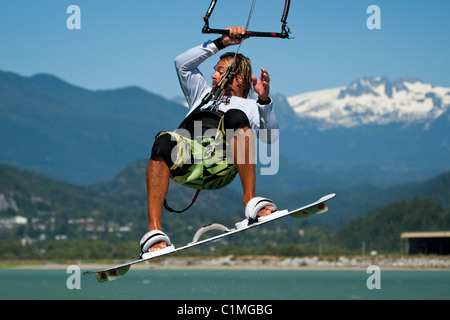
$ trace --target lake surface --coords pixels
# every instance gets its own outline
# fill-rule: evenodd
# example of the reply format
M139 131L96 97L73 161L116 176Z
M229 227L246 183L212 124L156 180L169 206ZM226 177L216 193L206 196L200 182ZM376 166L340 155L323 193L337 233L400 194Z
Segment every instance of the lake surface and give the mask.
M72 274L62 270L28 270L0 269L0 299L30 299L47 300L51 299L66 300L78 299L99 300L112 300L117 299L132 300L297 300L325 299L362 300L384 299L389 300L431 299L436 300L441 299L446 300L450 299L450 271L381 271L379 279L380 289L369 289L367 283L370 276L366 271L316 271L292 270L288 271L240 270L146 270L132 269L124 277L112 282L98 283L94 276L80 276L79 281L80 289L68 289L67 280Z

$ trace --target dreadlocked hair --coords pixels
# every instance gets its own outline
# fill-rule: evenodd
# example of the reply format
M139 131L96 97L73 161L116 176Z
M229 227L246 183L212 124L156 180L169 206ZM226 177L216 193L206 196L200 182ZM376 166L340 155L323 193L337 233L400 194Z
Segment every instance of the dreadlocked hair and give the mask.
M252 88L252 69L250 59L239 53L235 56L235 53L229 52L221 55L220 60L224 60L228 65L228 66L232 63L234 56L235 60L233 63L232 71L237 75L241 75L243 82L242 84L244 97L247 98Z

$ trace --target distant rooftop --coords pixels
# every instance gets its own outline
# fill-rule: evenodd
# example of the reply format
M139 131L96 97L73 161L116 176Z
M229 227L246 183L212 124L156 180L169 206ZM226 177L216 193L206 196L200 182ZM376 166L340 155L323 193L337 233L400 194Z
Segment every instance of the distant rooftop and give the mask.
M450 237L450 231L426 231L424 232L407 232L401 233L401 238L443 238Z

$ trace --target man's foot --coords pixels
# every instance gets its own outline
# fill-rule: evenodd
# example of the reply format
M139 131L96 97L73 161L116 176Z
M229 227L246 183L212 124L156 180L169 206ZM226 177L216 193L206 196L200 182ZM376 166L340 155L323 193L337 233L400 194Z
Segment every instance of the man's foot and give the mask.
M265 217L273 213L277 210L277 206L270 200L265 198L259 197L255 197L251 199L246 203L245 211L245 215L248 219L252 219L254 220L258 218L259 217Z
M167 248L167 246L166 242L162 241L157 243L156 243L147 250L147 252L154 252L162 249Z
M164 249L174 249L174 247L169 239L165 233L159 230L150 230L143 236L140 243L141 253L141 258L145 258L148 253L152 253Z
M258 217L268 216L269 215L276 211L276 209L275 207L270 205L270 206L268 205L266 206L258 212Z

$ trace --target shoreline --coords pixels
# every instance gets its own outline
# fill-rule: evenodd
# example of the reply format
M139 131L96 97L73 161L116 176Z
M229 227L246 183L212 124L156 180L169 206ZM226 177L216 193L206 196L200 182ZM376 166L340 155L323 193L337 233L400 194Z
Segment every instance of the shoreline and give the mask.
M396 270L401 271L405 270L426 271L450 271L450 256L362 256L348 257L344 256L336 257L299 257L289 258L273 256L230 256L212 258L196 257L187 258L169 257L141 263L132 267L137 270L260 270L336 270L365 270L372 265L376 265L382 270ZM57 270L66 269L71 265L78 265L82 271L106 269L129 261L123 260L107 261L66 261L62 262L48 261L5 261L0 264L0 269L9 269L24 270L28 269L45 270Z

